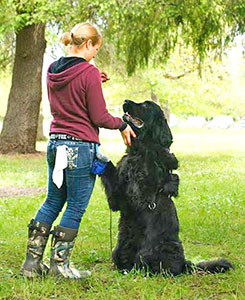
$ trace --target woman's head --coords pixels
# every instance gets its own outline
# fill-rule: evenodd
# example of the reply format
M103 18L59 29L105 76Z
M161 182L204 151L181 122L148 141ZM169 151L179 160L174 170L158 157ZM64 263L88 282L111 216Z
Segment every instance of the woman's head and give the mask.
M68 51L72 54L86 51L86 56L88 56L87 58L83 57L88 60L96 56L96 52L101 45L102 43L102 36L96 28L96 27L87 22L83 22L85 23L80 23L76 25L72 28L71 32L67 32L62 35L61 40L65 46L69 46Z

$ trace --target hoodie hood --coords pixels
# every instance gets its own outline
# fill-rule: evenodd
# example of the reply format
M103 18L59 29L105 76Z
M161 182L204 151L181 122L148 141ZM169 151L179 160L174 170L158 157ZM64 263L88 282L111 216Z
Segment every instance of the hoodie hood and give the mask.
M80 74L89 68L93 68L93 65L89 64L86 60L81 59L72 57L73 58L68 58L62 57L57 61L51 64L48 70L47 77L47 86L52 89L56 90L60 90Z

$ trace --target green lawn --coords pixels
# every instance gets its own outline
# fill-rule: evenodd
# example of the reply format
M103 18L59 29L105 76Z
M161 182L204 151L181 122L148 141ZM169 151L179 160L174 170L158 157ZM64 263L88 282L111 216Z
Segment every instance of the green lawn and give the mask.
M31 299L35 300L58 299L65 300L90 299L117 299L147 300L160 299L188 299L192 300L223 299L245 299L245 246L245 131L217 130L178 130L173 130L174 142L172 149L180 161L180 167L178 171L181 179L179 196L175 201L180 222L180 236L182 240L187 258L195 262L205 259L210 259L220 257L226 257L235 264L236 269L225 274L211 275L184 275L173 278L164 278L157 276L150 278L145 277L141 274L120 275L113 267L110 257L110 214L103 190L98 180L89 206L82 223L72 258L73 262L79 267L89 268L92 272L91 278L79 282L67 280L56 280L52 278L40 279L29 281L19 276L18 272L25 254L27 231L26 226L45 198L45 194L30 196L19 196L4 198L0 198L0 299ZM42 187L46 185L46 171L45 152L37 155L0 156L0 187ZM116 162L121 156L125 149L119 135L113 134L108 138L102 133L103 151ZM113 246L116 242L118 214L113 213L112 229L113 233ZM45 150L45 143L39 143L38 150ZM45 257L49 256L49 245Z

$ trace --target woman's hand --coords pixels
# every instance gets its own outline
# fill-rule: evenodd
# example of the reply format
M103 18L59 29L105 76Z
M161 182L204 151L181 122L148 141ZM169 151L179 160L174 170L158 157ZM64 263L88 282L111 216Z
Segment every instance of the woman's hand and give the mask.
M107 74L106 72L102 71L100 71L100 74L102 83L106 82L107 80L111 80L110 79Z
M125 145L130 146L131 146L131 136L135 138L136 138L136 134L135 133L129 125L127 125L127 127L122 131L121 132L122 137L125 144Z

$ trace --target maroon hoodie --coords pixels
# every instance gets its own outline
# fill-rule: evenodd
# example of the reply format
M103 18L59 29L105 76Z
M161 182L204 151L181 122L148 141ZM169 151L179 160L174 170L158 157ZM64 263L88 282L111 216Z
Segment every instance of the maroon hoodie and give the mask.
M80 138L85 141L95 142L99 143L99 127L111 129L119 129L122 125L122 120L109 114L107 110L105 101L102 90L100 73L97 68L85 61L74 65L58 73L51 73L52 63L48 70L47 77L48 97L50 102L51 112L53 118L50 129L50 133L63 133Z

